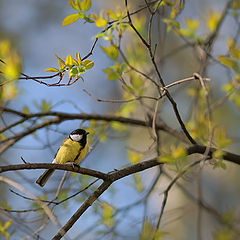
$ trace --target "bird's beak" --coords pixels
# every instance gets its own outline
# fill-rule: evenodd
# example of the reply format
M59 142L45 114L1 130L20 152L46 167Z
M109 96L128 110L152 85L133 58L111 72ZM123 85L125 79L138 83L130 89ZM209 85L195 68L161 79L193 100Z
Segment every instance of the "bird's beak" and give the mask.
M86 132L86 135L90 134L88 133L90 132Z

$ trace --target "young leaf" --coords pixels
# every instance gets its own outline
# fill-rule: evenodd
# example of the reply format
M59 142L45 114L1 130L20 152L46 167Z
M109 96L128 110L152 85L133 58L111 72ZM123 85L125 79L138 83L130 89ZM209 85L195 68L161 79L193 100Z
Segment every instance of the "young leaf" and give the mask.
M210 13L209 17L207 21L207 26L210 31L214 31L216 28L220 18L220 14L216 12L210 11Z
M74 0L69 0L68 3L71 8L75 10L80 10L78 6L75 2Z
M82 64L86 69L90 69L94 66L94 62L90 60L86 60L82 62Z
M82 0L84 1L80 2L80 6L82 11L88 11L91 7L91 0Z
M214 138L215 142L218 146L219 148L223 148L229 146L232 142L232 140L231 139L227 137L226 133L226 129L219 127L217 128L216 129L214 133Z
M142 154L140 154L134 151L130 150L128 150L128 157L129 161L133 164L139 163L142 157Z
M112 206L105 202L103 202L102 207L102 215L104 223L104 224L106 227L110 227L113 226L114 222L113 215L113 210L114 210L113 206Z
M28 114L30 113L28 106L25 105L22 110L23 113Z
M118 18L116 14L111 10L106 10L106 13L109 17L110 18L113 20L118 20Z
M67 57L65 61L65 65L70 66L70 68L73 64L73 59L71 55L67 55Z
M105 27L107 24L107 20L102 17L98 16L100 17L98 17L95 19L95 23L97 27Z
M48 68L43 71L55 72L58 72L59 70L55 68L51 68L53 67L49 68Z
M48 102L44 99L43 99L40 106L39 107L41 111L46 112L50 110L51 106L51 101L48 101Z
M185 21L187 28L193 32L194 32L198 29L200 24L200 20L198 19L194 19L186 18Z
M75 67L73 68L72 68L70 72L71 72L72 75L74 75L78 74L79 70L79 67Z
M79 13L73 13L75 14L71 14L65 17L62 23L62 26L65 26L73 23L79 19L80 17Z
M63 64L65 64L64 60L59 57L55 54L55 57Z
M107 79L110 80L117 80L119 78L119 74L114 69L110 67L106 68L102 71L105 72L107 75Z
M113 45L106 47L100 46L102 50L106 53L109 58L115 60L118 58L118 49Z
M81 60L80 53L76 53L76 58L79 65L81 64Z
M113 123L112 121L110 125L112 129L117 131L122 132L126 130L126 128L127 130L126 125L123 124L118 122L113 121Z
M224 65L231 68L237 72L238 72L239 69L237 63L229 57L224 55L220 55L219 57L218 55L218 60Z
M142 192L144 190L143 187L141 179L138 173L136 173L133 175L134 179L136 188L138 192Z

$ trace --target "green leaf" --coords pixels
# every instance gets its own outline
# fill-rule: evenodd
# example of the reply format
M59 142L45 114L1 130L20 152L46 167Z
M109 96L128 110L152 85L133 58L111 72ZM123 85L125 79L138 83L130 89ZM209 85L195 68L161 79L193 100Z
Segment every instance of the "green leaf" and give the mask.
M138 173L136 173L133 175L134 179L136 188L138 192L142 192L144 190L143 187L141 179Z
M118 53L119 55L118 49L113 45L106 47L100 46L102 50L106 53L109 58L115 60L118 58Z
M216 28L218 24L219 20L221 16L221 14L216 12L210 11L210 14L207 20L207 26L210 31L214 31Z
M159 7L166 4L165 3L165 2L161 0L158 0L153 6L154 11Z
M219 57L218 55L218 60L224 65L231 68L235 71L238 72L239 70L237 63L229 57L225 55L220 55Z
M78 68L79 74L82 74L86 72L86 67L80 67Z
M80 69L78 68L80 67L76 67L72 68L70 72L74 75L78 74Z
M230 52L231 56L232 56L238 60L240 60L240 48L239 47L237 48L231 48L229 52Z
M76 53L76 57L78 64L79 65L80 65L82 61L80 55L80 53Z
M65 17L62 23L62 26L65 26L73 23L79 19L80 17L79 13L76 13L69 15Z
M80 2L80 7L82 11L88 11L91 7L91 0L82 0L84 1Z
M58 72L59 70L55 68L51 67L52 68L48 68L43 71L55 72Z
M66 65L70 67L73 65L73 59L71 55L67 55L65 62L65 66Z
M10 226L13 220L8 220L10 221L5 222L4 227L6 229Z
M65 66L65 64L63 64L59 59L58 61L58 65L60 70L63 70Z
M28 106L25 105L22 110L23 113L28 114L30 113Z
M78 5L76 4L74 0L69 0L68 3L71 8L75 10L80 10Z
M222 89L223 91L228 92L232 90L233 88L233 87L232 83L228 83L224 85L223 84Z
M104 223L105 226L108 227L112 227L114 223L113 214L114 209L113 206L112 206L109 204L105 202L103 202L102 207L102 215Z
M11 225L13 220L8 220L10 221L5 222L4 226L0 221L0 237L2 235L9 239L10 238L10 234L8 233L6 229Z
M221 149L217 149L212 155L214 166L213 164L213 169L218 168L226 169L226 165L223 161L222 155L223 157L223 151Z
M51 106L51 101L47 102L45 99L43 99L40 107L41 111L46 112L50 110Z
M59 57L55 54L55 56L58 60L59 61L63 64L65 64L64 60Z
M139 163L143 156L142 155L142 154L135 152L137 151L128 150L128 157L129 161L133 164Z
M95 21L95 25L98 27L105 27L107 24L107 20L102 17L101 18L100 16L96 18Z
M84 60L82 63L82 64L86 69L90 69L94 66L94 62L90 60Z
M110 67L106 68L102 71L105 72L107 75L107 79L110 80L117 80L119 78L119 74L114 69Z
M226 133L226 129L222 128L223 127L220 127L216 128L216 129L214 133L214 139L215 144L217 144L219 148L223 148L229 146L232 142L233 141L229 138L227 138Z
M174 164L179 163L181 164L185 162L187 155L186 151L184 147L180 145L178 146L171 145L170 148L170 152L163 152L161 156L158 159L159 162L164 163Z
M137 108L136 109L136 104L135 102L132 102L124 104L120 107L120 109L118 113L120 116L125 117L130 117L131 114L135 112Z
M118 18L116 14L111 10L106 10L106 14L109 15L107 16L113 20L116 20L114 21L118 20Z
M194 19L186 18L185 21L187 28L193 32L194 32L198 29L200 24L200 20L198 19Z
M126 128L127 130L126 125L123 124L118 122L113 121L113 122L110 123L112 129L117 131L122 132L126 130Z

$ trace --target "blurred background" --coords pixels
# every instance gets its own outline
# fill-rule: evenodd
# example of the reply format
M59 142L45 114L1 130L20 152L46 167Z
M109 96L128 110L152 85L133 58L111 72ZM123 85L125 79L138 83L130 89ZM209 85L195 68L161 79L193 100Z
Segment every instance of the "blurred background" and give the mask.
M57 67L56 53L59 57L64 58L69 54L74 55L79 51L82 57L88 53L94 40L94 36L101 31L96 26L78 21L68 26L61 26L62 20L73 11L64 0L43 0L39 1L29 0L0 0L0 40L9 39L18 50L23 61L22 72L32 76L39 76L50 75L43 70L49 67ZM52 105L52 110L73 113L114 113L121 104L101 103L95 101L81 90L86 89L95 97L105 99L117 99L121 97L121 89L116 81L108 81L102 69L106 68L111 62L98 46L89 59L94 60L94 67L84 75L84 81L80 81L72 86L64 87L48 87L30 80L22 80L18 82L19 92L17 97L7 106L21 111L27 105L31 113L39 112L39 107L43 100ZM88 124L76 120L63 122L58 126L51 126L46 129L37 131L36 135L28 136L16 144L1 156L1 165L22 163L21 157L30 163L51 162L61 141L73 130L80 126L88 128ZM211 166L206 168L202 173L201 180L203 185L202 196L208 204L226 215L237 214L240 189L238 169L235 165L227 164L227 170L212 170ZM105 201L117 208L121 208L136 201L143 196L145 192L139 193L134 186L134 180L131 176L116 183L104 194L93 208L87 211L71 230L68 234L69 239L100 239L107 236L101 234L104 229L95 227L101 223L97 204ZM126 146L136 146L140 149L146 149L139 140L139 134L146 135L137 130L132 134L120 136L109 130L109 137L105 142L97 144L82 166L106 172L121 168L129 163L126 151ZM164 219L163 229L167 232L166 239L191 240L196 239L196 218L197 206L178 188L174 186L168 201ZM190 76L198 70L199 66L191 49L186 49L166 59L161 69L163 77L169 83ZM122 232L113 239L137 239L141 230L141 222L146 213L146 209L143 204L138 204L128 212L122 210L118 215L119 224L116 231ZM32 171L20 171L16 173L9 172L4 175L20 183L29 191L38 196L54 195L55 184L62 178L62 171L57 172L49 182L45 193L35 183L36 178L42 173L41 169ZM184 26L184 17L197 18L204 22L210 10L221 11L225 4L226 0L192 0L185 3L184 14L180 15L180 21ZM238 154L239 133L238 126L239 112L234 106L227 104L220 109L218 121L220 125L228 125L228 134L237 142L228 149ZM24 219L21 214L17 218L21 226L17 229L13 226L19 226L15 221L9 232L13 234L13 239L25 239L26 235L33 233L40 225L39 221L33 224L37 217L31 213L26 213ZM0 183L1 194L0 201L9 203L13 209L25 209L30 206L34 206L32 200L27 200L13 192L7 185ZM160 212L162 198L161 194L168 184L167 179L163 178L156 188L147 207L147 216L151 216L149 221L154 221ZM225 69L213 64L207 73L208 77L213 79L211 85L215 90L211 97L218 100L223 94L220 85L228 81ZM228 18L222 28L220 37L214 48L214 53L217 55L226 53L226 36L233 34L236 28L232 20ZM61 224L65 223L73 213L77 210L85 196L82 196L64 206L56 206L55 211ZM204 210L202 218L204 223L203 239L212 239L212 235L220 225L213 215ZM98 0L92 2L92 12L99 12L104 8L115 9L117 3L123 7L123 1ZM184 120L190 106L189 96L184 92L174 93ZM163 48L159 50L159 54L164 55L182 44L180 40L170 35ZM197 192L197 184L193 181L194 173L185 176L180 182L194 196ZM162 119L167 121L170 126L179 129L169 104L165 104ZM146 189L152 182L156 174L156 169L141 172L143 185ZM48 239L56 233L58 228L50 223L40 234L40 239ZM16 214L0 211L0 221L5 222ZM129 1L133 9L141 6L145 1ZM73 192L79 190L73 179L68 180ZM81 181L88 183L90 179L82 177ZM100 40L97 45L105 45L104 41ZM204 33L205 28L201 26L199 31ZM36 228L29 228L28 221ZM99 237L95 237L96 231L99 231ZM13 121L9 115L9 121ZM92 191L88 190L86 195Z

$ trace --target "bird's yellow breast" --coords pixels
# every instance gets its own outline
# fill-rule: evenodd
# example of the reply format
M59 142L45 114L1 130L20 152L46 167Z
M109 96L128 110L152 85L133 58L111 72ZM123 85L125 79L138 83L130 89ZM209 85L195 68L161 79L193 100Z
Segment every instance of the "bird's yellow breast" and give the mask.
M85 146L83 149L80 143L73 141L68 137L62 143L55 157L55 159L56 163L63 164L69 162L73 162L77 164L79 164L81 160L85 157L86 154L89 150L89 146L87 142Z

